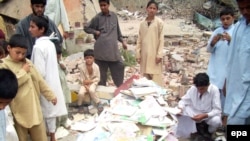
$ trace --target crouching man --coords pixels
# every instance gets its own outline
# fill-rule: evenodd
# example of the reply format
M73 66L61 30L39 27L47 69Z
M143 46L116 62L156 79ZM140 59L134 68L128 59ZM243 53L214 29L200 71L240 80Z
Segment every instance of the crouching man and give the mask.
M211 133L215 132L218 127L221 126L221 112L222 114L220 99L220 93L218 89L215 85L209 83L209 76L205 73L198 73L193 79L193 84L194 84L181 99L178 104L178 106L181 110L180 116L178 116L178 123L177 128L180 130L177 130L176 135L181 134L177 132L181 132L182 136L184 131L186 135L187 134L190 135L191 133L195 133L197 132L196 123L200 123L204 121L208 126L208 132ZM187 118L182 118L185 117Z

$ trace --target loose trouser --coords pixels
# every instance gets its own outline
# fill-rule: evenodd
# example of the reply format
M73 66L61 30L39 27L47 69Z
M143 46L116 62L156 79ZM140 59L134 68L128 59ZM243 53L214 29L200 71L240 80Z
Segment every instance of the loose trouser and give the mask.
M52 117L50 118L45 118L45 122L47 129L48 132L51 133L55 133L56 131L56 117Z
M48 141L48 139L46 133L46 129L44 123L44 121L43 121L38 125L36 125L30 128L26 128L22 126L15 121L14 120L15 124L14 124L19 140L20 141L27 141L28 139L28 134L30 134L30 137L32 141Z
M123 62L119 61L107 61L95 60L95 63L99 66L100 72L100 80L99 85L101 85L106 86L107 76L108 67L111 73L111 76L113 80L115 85L118 87L123 83L124 77L124 66Z
M91 84L88 90L84 87L86 86L81 86L81 87L78 94L78 104L79 106L83 104L82 103L86 93L87 93L89 94L91 98L96 104L100 102L99 98L96 93L96 89L97 85L95 84Z
M163 87L164 86L163 81L162 75L160 74L145 74L147 73L143 74L143 76L144 76L148 79L153 81L158 84L158 85Z

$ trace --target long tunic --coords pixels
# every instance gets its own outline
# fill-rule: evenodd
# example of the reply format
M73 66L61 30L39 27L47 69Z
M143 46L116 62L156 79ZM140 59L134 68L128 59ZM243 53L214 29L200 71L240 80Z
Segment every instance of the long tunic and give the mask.
M54 20L54 22L56 26L60 26L58 25L61 24L64 30L65 31L69 31L70 29L69 22L66 10L64 5L63 0L47 0L47 2L44 14L48 16L53 22Z
M67 111L66 107L63 93L59 76L57 59L55 46L54 45L49 39L49 37L41 37L36 40L31 58L32 61L47 83L52 90L56 95L57 99L57 104L55 105L45 99L45 97L41 96L40 98L43 114L45 118L57 117L59 116L66 115Z
M155 17L153 21L152 20L150 26L145 19L140 25L139 32L137 43L136 54L136 58L140 58L141 59L140 68L141 73L154 74L162 74L162 62L158 64L155 63L156 57L161 58L163 57L164 36L164 25L163 21L159 18Z
M30 70L28 74L23 68L22 70L23 62L16 62L12 60L8 55L6 58L2 59L3 63L0 63L0 68L4 68L9 69L16 75L18 82L18 91L16 96L12 101L10 104L10 107L13 114L14 118L17 122L17 123L26 128L30 128L36 125L40 125L43 120L42 112L39 99L41 93L46 99L46 101L50 101L54 99L56 97L55 96L52 91L48 86L40 74L36 69L32 62L27 59L25 60L31 65Z
M6 141L6 121L5 112L3 108L1 111L0 109L0 140L2 141Z
M84 28L85 33L93 34L97 31L100 31L100 33L99 37L98 37L94 35L94 36L96 40L94 47L94 53L95 59L105 61L121 61L121 55L118 46L118 41L122 42L123 40L118 21L118 19L115 13L110 11L108 15L104 15L103 13L98 13Z
M100 80L100 71L98 65L95 63L92 64L93 71L92 75L90 75L87 69L86 63L84 62L79 65L79 66L81 81L83 85L83 81L86 80L91 80L94 82L91 84L97 85L98 85L98 84Z
M70 103L71 101L71 93L69 88L67 84L66 76L66 72L60 67L60 64L58 64L59 74L61 84L65 100L66 103Z
M250 102L249 104L250 98L250 67L249 69L250 63L250 38L249 40L250 34L250 24L246 24L246 20L245 18L241 18L235 26L235 29L233 33L233 37L229 49L229 60L227 68L227 79L226 83L227 89L226 87L227 95L225 101L225 105L224 112L230 115L228 116L235 117L246 118L250 116Z
M207 51L211 53L209 62L208 67L207 74L209 75L210 81L211 83L215 85L220 89L222 89L223 88L226 77L226 65L228 56L229 42L225 40L219 40L212 48L211 43L214 37L215 36L220 33L221 34L225 32L227 32L233 39L232 34L232 33L234 29L234 25L232 25L227 29L225 29L222 27L217 28L213 33L208 42L207 49Z
M33 46L35 43L35 38L31 36L30 31L29 33L29 29L31 18L33 14L31 14L29 15L20 21L18 23L16 28L16 32L17 34L21 34L27 37L28 41L28 46L27 55L25 56L29 57L31 56L33 48ZM51 33L55 32L56 35L59 39L60 43L64 42L63 41L63 39L57 27L53 21L49 19L49 28L46 33L46 37L47 36L51 35Z

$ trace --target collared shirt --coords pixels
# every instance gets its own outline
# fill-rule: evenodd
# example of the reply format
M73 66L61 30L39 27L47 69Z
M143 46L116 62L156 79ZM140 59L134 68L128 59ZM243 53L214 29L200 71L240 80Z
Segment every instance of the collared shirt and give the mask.
M250 63L250 24L246 24L246 18L242 17L235 26L235 27L232 40L230 44L229 51L229 59L230 57L227 67L227 94L225 102L224 110L226 110L224 112L230 116L234 116L242 118L248 118L250 115L250 102L249 104L250 98L250 67L249 69Z
M190 106L199 111L202 113L207 113L208 115L208 117L213 117L213 116L221 114L221 110L220 95L218 88L215 85L211 84L210 84L207 91L201 97L201 95L198 91L198 89L194 86L191 87L187 92L181 99L178 106L181 108L183 108L186 106Z
M85 62L84 62L79 65L79 66L81 81L83 82L85 80L92 80L93 82L93 84L97 85L99 83L100 79L100 71L98 65L95 63L92 64L93 71L92 75L89 75L86 64Z
M229 42L225 40L219 40L212 48L211 43L214 37L215 36L220 33L221 34L225 33L224 32L228 33L233 39L232 34L232 33L234 29L234 25L232 25L227 29L225 29L222 27L217 28L213 33L208 42L207 49L207 51L211 53L209 62L208 67L207 74L209 75L210 81L211 83L215 85L220 89L222 89L223 88L226 77L226 65L228 57Z
M115 13L110 11L108 15L105 15L102 13L97 14L84 28L85 33L94 34L96 41L94 47L94 51L95 59L105 61L121 61L121 55L119 50L117 41L118 41L122 42L123 40L118 21L118 19ZM100 35L97 37L95 34L96 30L100 32Z
M5 141L6 139L6 122L5 113L4 109L2 110L0 110L0 141Z

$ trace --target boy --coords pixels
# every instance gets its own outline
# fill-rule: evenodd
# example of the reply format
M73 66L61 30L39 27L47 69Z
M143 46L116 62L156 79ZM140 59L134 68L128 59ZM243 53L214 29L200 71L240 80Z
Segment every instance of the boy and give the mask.
M64 96L66 104L67 109L68 107L68 105L71 101L71 93L69 88L67 84L66 75L66 68L62 62L61 61L62 51L62 47L60 43L58 42L55 43L55 44L57 56L58 66L60 80ZM57 118L57 127L62 126L67 129L71 128L69 127L71 126L67 124L68 115L64 115L62 116Z
M160 86L164 86L162 75L162 59L163 55L164 37L164 24L162 20L160 18L156 17L156 14L158 10L158 5L154 0L153 2L152 0L148 2L147 7L146 9L148 14L146 19L141 22L139 32L137 43L136 53L136 57L137 61L140 65L140 70L142 74L143 75L150 80L152 80L158 84Z
M9 54L6 58L2 59L3 63L0 63L0 68L5 68L9 69L14 72L17 78L18 82L18 90L16 96L10 104L10 107L14 117L15 127L18 135L19 141L27 141L28 132L29 133L32 141L47 141L45 126L43 120L42 111L39 99L41 93L47 100L51 102L55 105L57 103L57 99L53 93L49 88L39 73L35 68L33 64L29 60L25 58L27 49L27 41L25 37L19 34L15 34L10 38L8 47L7 47Z
M96 40L94 47L95 61L95 63L99 66L100 70L100 76L101 76L100 80L99 85L103 85L106 86L107 76L107 72L109 68L111 75L115 85L118 87L123 83L124 75L124 66L118 46L117 40L121 42L123 46L124 49L127 49L127 45L123 39L120 29L118 21L118 19L115 13L111 11L109 11L110 0L99 0L99 4L100 6L101 12L99 13L91 20L89 24L84 27L84 30L86 33L93 34Z
M67 109L66 107L62 89L60 80L59 76L57 58L56 54L56 50L53 42L50 41L50 38L45 36L45 34L49 27L48 20L46 17L40 16L33 16L31 19L30 26L29 30L32 36L32 37L36 38L35 45L34 45L32 54L31 59L34 64L42 76L55 94L56 94L58 101L57 105L53 105L48 102L42 95L40 99L43 113L48 131L50 134L50 139L51 141L55 141L56 121L56 117L62 116L63 115L67 115Z
M6 121L7 121L4 109L12 100L16 96L18 88L17 78L16 77L14 73L7 69L0 69L0 105L0 140L2 141L6 141Z
M31 5L30 6L32 10L32 13L27 16L23 19L19 21L16 28L16 32L17 34L21 34L26 37L27 37L28 41L28 48L26 56L30 59L32 53L34 42L35 44L35 38L31 36L30 32L29 34L30 21L32 16L43 16L48 17L44 15L45 9L46 3L47 5L47 0L30 0ZM62 44L63 40L63 39L60 33L60 32L55 24L52 20L48 18L49 24L49 28L46 32L46 35L49 36L54 32L59 39ZM28 8L28 5L27 6Z
M80 108L80 112L82 112L82 107L81 107L85 94L88 93L96 105L99 111L100 112L101 112L103 107L102 106L100 101L97 95L96 94L96 88L100 79L100 71L98 66L94 62L94 53L92 49L89 49L84 52L84 60L86 61L79 66L80 72L80 76L82 80L82 85L80 88L78 95L78 105Z
M232 35L234 28L234 10L231 8L227 7L220 12L220 19L222 23L222 27L217 28L213 33L208 42L207 49L207 51L211 53L207 72L209 76L210 80L210 82L218 87L220 91L221 105L223 110L224 105L225 95L225 93L224 89L225 89L224 85L226 78L226 67L228 56L229 45ZM223 123L225 127L225 122L223 122Z
M192 127L196 126L195 123L199 123L203 121L205 121L208 125L208 130L211 134L216 131L216 130L221 124L221 106L220 101L219 92L218 88L214 85L209 83L209 78L207 74L205 73L199 73L194 77L193 82L194 86L191 87L187 92L181 99L178 104L178 106L181 110L183 115L188 116L193 120L191 121L184 121L188 119L181 118L183 117L178 117L178 128L179 128L190 134L196 132L196 128L191 128ZM190 126L191 127L189 128L185 128L182 124L182 123L186 123L188 122Z

